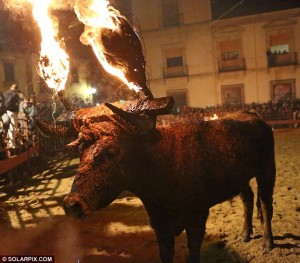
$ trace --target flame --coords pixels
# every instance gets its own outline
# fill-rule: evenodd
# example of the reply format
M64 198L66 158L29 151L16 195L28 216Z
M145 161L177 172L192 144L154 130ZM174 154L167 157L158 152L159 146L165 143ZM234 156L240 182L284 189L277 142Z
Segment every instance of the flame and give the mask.
M214 117L210 117L210 120L215 120L219 118L217 114L215 112L213 116Z
M109 5L109 1L105 0L77 0L74 9L77 16L80 21L85 24L85 31L81 37L81 43L91 46L97 58L105 70L109 73L115 76L125 83L129 88L137 92L141 90L140 86L133 82L129 82L126 76L127 72L125 62L118 60L118 62L113 64L109 60L109 55L106 51L103 45L101 38L101 34L106 30L110 30L114 33L121 33L120 27L121 23L120 18L125 19L118 10Z
M62 47L62 42L58 40L58 37L49 13L49 7L51 0L29 0L33 5L33 15L38 24L39 25L42 37L40 56L39 67L39 72L40 76L44 79L49 88L55 89L58 92L64 89L68 77L69 69L69 58L65 51Z

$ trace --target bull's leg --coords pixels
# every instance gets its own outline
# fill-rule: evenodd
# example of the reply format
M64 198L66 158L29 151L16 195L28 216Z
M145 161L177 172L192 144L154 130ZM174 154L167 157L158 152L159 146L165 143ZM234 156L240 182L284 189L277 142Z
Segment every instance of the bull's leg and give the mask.
M174 252L175 238L173 233L165 228L164 229L160 228L156 228L155 230L158 244L159 246L160 256L162 263L172 263L173 261Z
M206 221L208 216L209 210L207 210L202 213L200 218L196 218L191 221L186 227L186 231L188 243L187 245L188 249L186 260L187 263L200 263L200 252L201 246L205 233L205 229Z
M252 190L250 186L249 185L240 193L240 197L243 203L244 213L244 221L243 228L241 233L241 237L243 242L247 242L250 241L250 237L252 233L253 235L252 222L253 215L254 199L254 195Z
M263 247L269 249L273 248L274 244L271 223L273 215L273 192L275 181L275 174L276 174L274 165L272 166L273 165L269 166L268 167L270 171L266 173L265 173L264 177L258 177L256 178L258 186L258 201L260 202L260 206L258 203L258 209L261 209L261 212L264 225L263 243Z
M258 192L259 196L259 200L261 205L261 209L263 220L264 231L263 238L263 247L269 249L273 248L274 244L271 223L273 215L273 207L272 205L273 201L272 194L266 193L260 191Z

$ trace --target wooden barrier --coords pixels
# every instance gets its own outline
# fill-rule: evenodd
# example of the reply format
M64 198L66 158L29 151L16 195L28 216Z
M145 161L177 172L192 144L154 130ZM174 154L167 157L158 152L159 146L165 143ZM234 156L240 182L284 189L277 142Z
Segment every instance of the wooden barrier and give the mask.
M17 155L14 155L8 158L1 161L0 162L0 175L10 170L27 161L36 154L37 154L39 149L39 145L34 145L36 146L33 146L26 151L23 152Z
M297 126L291 127L289 128L297 128L298 124L300 129L300 119L294 120L290 119L288 120L270 120L265 122L273 128L277 127L275 126L278 125L289 125L291 126L297 124Z

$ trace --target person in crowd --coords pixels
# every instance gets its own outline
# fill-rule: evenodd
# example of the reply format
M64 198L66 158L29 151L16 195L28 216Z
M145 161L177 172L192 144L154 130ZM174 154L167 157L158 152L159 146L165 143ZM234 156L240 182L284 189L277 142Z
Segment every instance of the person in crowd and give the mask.
M25 113L27 117L28 131L28 132L30 136L32 132L34 127L34 119L37 115L38 114L37 105L36 97L35 95L31 95L29 99L25 108L24 109L24 113Z
M16 137L18 126L17 118L18 116L19 108L19 104L20 98L18 92L18 86L15 82L14 84L12 84L10 88L3 93L3 94L5 101L7 120L9 123L9 127L7 132L8 142L8 148L12 149L16 148Z
M25 108L27 108L28 101L27 99L22 92L19 93L20 99L19 107L18 120L20 129L22 134L27 141L28 139L27 120L27 116L25 112Z

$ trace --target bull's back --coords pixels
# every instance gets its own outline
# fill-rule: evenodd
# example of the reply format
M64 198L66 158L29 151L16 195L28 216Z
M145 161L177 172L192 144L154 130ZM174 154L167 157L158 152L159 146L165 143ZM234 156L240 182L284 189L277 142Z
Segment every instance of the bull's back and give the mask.
M255 114L246 112L241 112L230 116L211 121L203 122L196 124L176 124L166 127L161 128L162 139L156 146L154 159L161 169L155 172L162 184L166 184L170 186L170 191L176 191L180 198L200 200L210 206L223 201L236 195L246 186L251 178L265 172L263 168L269 165L274 165L274 143L272 129Z

